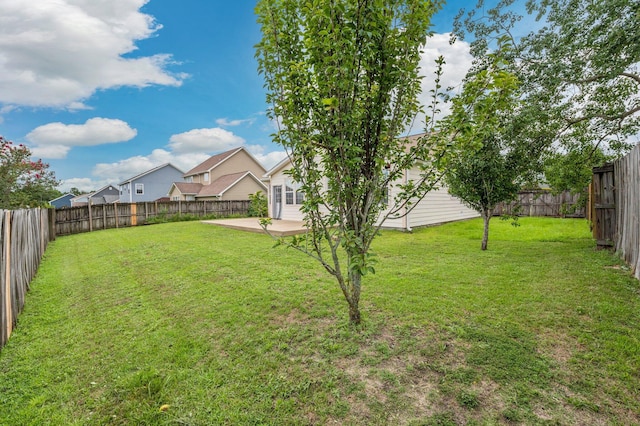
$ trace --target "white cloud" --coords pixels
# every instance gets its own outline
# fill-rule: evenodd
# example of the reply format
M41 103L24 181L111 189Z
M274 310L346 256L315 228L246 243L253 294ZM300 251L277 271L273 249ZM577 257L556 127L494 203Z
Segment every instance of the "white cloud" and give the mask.
M122 57L136 50L136 42L150 37L161 28L152 17L143 13L139 10L148 0L29 0L0 1L0 102L7 104L38 106L68 107L72 109L87 108L80 101L89 98L95 91L124 86L145 87L151 85L180 86L186 74L171 74L167 69L172 62L171 55L161 54L144 57Z
M470 47L468 43L458 39L452 46L449 42L450 38L449 32L442 34L435 34L427 40L427 43L423 50L420 62L421 74L424 77L422 83L422 93L420 97L421 104L425 107L432 104L433 100L430 90L435 89L435 80L436 60L441 54L444 58L446 63L443 67L443 72L440 83L443 89L450 87L454 88L454 93L459 89L463 80L471 66L473 58L469 51ZM424 130L425 121L425 117L422 113L416 120L416 124L410 133L417 133ZM441 113L436 118L442 117L450 111L449 106L440 104Z
M214 152L219 151L223 151L245 144L244 139L224 129L219 128L212 128L194 129L187 132L171 136L169 146L171 150L177 153Z
M111 180L119 182L137 175L158 166L166 163L170 163L185 172L209 158L209 154L199 153L193 153L177 155L163 149L154 149L151 154L144 156L135 156L112 163L98 163L94 168L92 174L101 180Z
M221 118L216 120L216 124L217 124L222 127L232 127L241 125L245 123L252 124L255 122L255 118L230 120L226 118Z
M135 137L137 133L136 129L132 129L127 123L121 120L102 118L88 119L84 124L66 124L58 122L46 124L38 127L27 134L26 139L32 144L30 148L34 157L50 159L64 159L73 146L91 146L112 143L125 142Z
M86 193L94 191L103 187L110 184L115 184L117 183L106 180L93 180L89 178L72 178L63 180L58 187L59 190L63 192L68 192L72 188L78 188L81 192Z
M286 151L278 151L264 152L266 151L264 147L260 145L250 145L246 147L249 152L268 170L277 164L287 156Z
M31 148L32 157L36 158L55 159L65 159L71 147L63 145L45 145L43 146L35 146Z
M137 135L136 129L132 129L127 123L121 120L96 117L88 120L83 124L65 124L58 122L46 124L38 127L25 136L28 141L39 147L53 145L70 147L73 146L90 146L128 141Z

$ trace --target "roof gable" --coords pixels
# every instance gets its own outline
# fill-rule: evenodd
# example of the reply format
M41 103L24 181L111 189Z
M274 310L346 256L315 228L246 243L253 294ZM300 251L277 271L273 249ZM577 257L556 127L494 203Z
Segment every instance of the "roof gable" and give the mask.
M254 175L249 171L245 171L222 176L209 185L204 185L198 195L199 196L221 196L225 192L244 179L244 178L249 177L264 187L264 184Z
M203 186L202 184L198 183L176 182L174 182L173 185L179 192L185 195L193 195L198 194L201 190Z
M248 151L243 147L239 147L234 149L215 155L206 160L192 169L185 173L183 177L193 176L207 172L213 170L221 164L240 152L244 152L248 157L264 170L264 168L260 162Z
M74 198L76 196L70 193L66 193L54 199L49 201L51 203L61 200L70 200Z
M238 152L244 148L240 147L213 156L198 165L184 174L184 177L190 176L202 173L209 171L217 166L225 160Z
M171 167L175 169L177 171L182 174L183 172L172 164L170 163L165 163L137 175L121 182L119 185L124 185L128 183L132 182L140 178L153 173L166 167Z
M89 198L101 195L102 192L112 191L113 192L117 192L119 191L116 186L116 185L109 184L89 194Z

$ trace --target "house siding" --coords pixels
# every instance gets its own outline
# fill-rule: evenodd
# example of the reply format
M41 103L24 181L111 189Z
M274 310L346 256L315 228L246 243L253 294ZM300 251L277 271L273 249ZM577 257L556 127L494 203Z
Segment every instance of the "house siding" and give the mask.
M416 227L432 225L448 222L479 217L478 213L467 207L457 198L449 194L446 188L442 186L428 193L422 200L416 204L406 217L390 218L384 222L383 227L393 229L410 229ZM288 205L284 202L285 198L285 181L288 177L283 173L291 167L287 166L276 172L271 176L268 196L269 204L269 216L273 217L274 210L273 205L273 186L282 185L283 204L280 218L284 220L303 220L303 213L299 210L300 205ZM406 174L405 179L419 176L420 172L416 167ZM399 190L396 186L392 186L389 197L391 201ZM397 184L402 183L398 180Z
M60 197L50 201L51 206L55 208L71 207L71 201L75 196L72 194L64 194L64 195Z
M428 193L422 201L410 213L408 217L408 223L410 227L417 227L468 219L479 217L478 213L464 205L459 199L449 194L446 188L438 188Z
M264 167L257 163L243 150L241 150L211 170L210 177L210 183L222 176L239 172L240 171L249 171L256 176L262 176L265 172ZM199 182L205 184L208 182Z
M160 198L167 196L173 182L182 180L183 172L169 165L164 167L133 180L125 182L121 187L120 202L128 203L145 202L155 201ZM144 194L136 194L136 184L144 184Z
M224 192L221 198L223 200L249 200L249 195L260 191L264 193L267 191L262 185L257 182L250 176L245 176L242 180L233 186L228 190Z

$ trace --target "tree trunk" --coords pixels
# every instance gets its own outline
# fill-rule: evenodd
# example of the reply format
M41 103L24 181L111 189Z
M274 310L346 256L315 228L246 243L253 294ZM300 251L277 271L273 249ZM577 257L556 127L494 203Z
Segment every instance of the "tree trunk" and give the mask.
M361 288L361 278L362 276L360 272L356 270L351 270L353 271L349 271L350 287L350 298L347 300L349 305L349 317L351 324L359 325L361 321L361 316L359 308L359 303Z
M489 224L491 217L491 210L487 209L483 209L482 214L483 221L484 225L483 239L482 240L481 248L483 251L487 249L489 233Z

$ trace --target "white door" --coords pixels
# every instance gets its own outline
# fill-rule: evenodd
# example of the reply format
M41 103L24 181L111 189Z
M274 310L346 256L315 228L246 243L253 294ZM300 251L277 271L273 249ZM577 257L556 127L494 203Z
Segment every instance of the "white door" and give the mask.
M282 211L282 185L273 186L272 197L272 219L281 219Z

